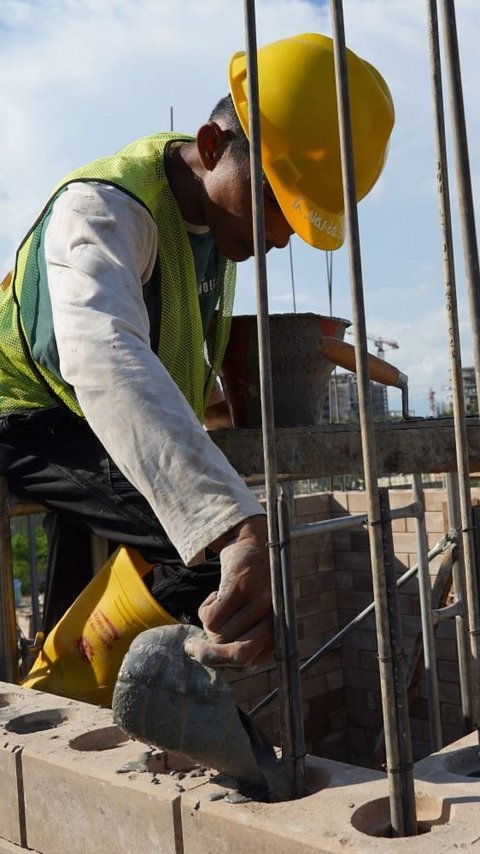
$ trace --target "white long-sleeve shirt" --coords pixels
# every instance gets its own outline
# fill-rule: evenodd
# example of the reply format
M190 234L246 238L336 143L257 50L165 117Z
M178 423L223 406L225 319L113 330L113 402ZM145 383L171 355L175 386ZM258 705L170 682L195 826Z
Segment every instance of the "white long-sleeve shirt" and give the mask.
M265 511L209 437L162 363L150 348L148 317L141 288L149 281L157 253L157 226L148 211L124 192L112 187L95 184L73 183L58 197L45 233L45 254L53 320L62 376L73 386L87 422L124 475L144 495L187 566L202 562L205 547L247 517Z

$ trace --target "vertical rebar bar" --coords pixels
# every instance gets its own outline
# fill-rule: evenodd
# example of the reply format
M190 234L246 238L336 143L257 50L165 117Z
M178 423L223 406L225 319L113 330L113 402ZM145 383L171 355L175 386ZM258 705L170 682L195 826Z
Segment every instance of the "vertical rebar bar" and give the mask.
M295 797L302 797L305 793L305 751L301 681L299 668L295 595L290 533L291 527L289 510L287 497L283 493L278 500L279 537L281 545L281 556L282 578L285 607L286 633L286 650L288 674L288 691L290 700L293 754L290 760L292 767L292 774L295 785Z
M450 0L441 0L443 13L443 27L455 154L459 207L469 302L477 393L480 400L480 274L469 160L454 1ZM460 347L457 322L457 336L453 322L450 328L450 348L452 363L452 380L457 388L453 398L456 439L461 525L465 566L466 603L473 668L473 677L471 683L474 721L478 729L480 722L480 624L478 588L475 566L472 530L473 524L471 507L465 411L461 378ZM446 301L450 321L456 314L452 235L446 218L443 238L446 268ZM436 60L435 75L437 79L436 96L437 106L441 99L440 57L438 39L438 22L435 3L430 2L430 27L432 35L432 51ZM441 161L446 167L446 150L440 149ZM446 178L448 192L448 175L442 168L442 180ZM445 199L445 193L439 193L440 199Z
M285 604L283 598L277 507L277 476L273 405L273 392L268 311L268 298L263 200L261 153L255 5L254 0L244 0L245 25L250 159L252 180L252 199L254 251L259 359L259 371L261 395L262 426L271 576L279 697L280 726L282 742L282 753L285 759L295 755L288 691L288 674L286 648Z
M474 361L478 399L480 400L480 271L468 146L459 51L454 0L441 0L447 74L449 87L452 127L456 165L457 189L467 285L470 309Z
M462 615L455 616L456 635L462 710L465 732L471 732L474 712L471 686L472 674L472 665L470 647L468 640L465 602L466 601L464 559L463 552L463 541L460 537L452 550L452 578L455 597L462 604ZM445 478L447 493L448 521L450 529L456 532L460 530L460 512L458 482L454 473L447 473Z
M386 588L386 602L389 618L390 641L389 645L390 663L393 675L394 692L390 699L396 718L396 727L398 734L398 766L394 769L398 780L399 796L395 801L392 813L392 827L396 835L407 836L416 835L417 831L415 799L409 713L405 673L405 654L403 646L398 600L396 572L388 488L381 488L379 492L379 496Z
M377 480L375 441L368 369L366 329L362 277L360 245L356 198L348 83L343 7L341 0L330 0L333 33L343 182L346 219L347 223L353 321L355 332L355 349L359 402L361 439L368 507L369 533L379 658L379 666L389 786L391 821L394 835L416 834L415 806L412 771L408 772L411 778L411 802L406 810L403 797L404 787L400 780L400 742L405 734L399 732L396 711L391 699L396 696L394 672L392 662L391 636L385 575L385 562L380 521L380 501Z
M8 511L8 486L5 478L0 476L0 506L3 510L0 514L0 680L13 683L18 683L17 639L16 628L16 617L14 599L13 568L13 560L11 546L10 517Z
M415 521L417 545L419 594L423 643L423 651L428 702L430 737L432 752L438 751L443 746L437 668L433 622L431 588L428 557L428 545L425 518L425 503L422 479L421 475L413 474L413 500L419 504L419 511Z

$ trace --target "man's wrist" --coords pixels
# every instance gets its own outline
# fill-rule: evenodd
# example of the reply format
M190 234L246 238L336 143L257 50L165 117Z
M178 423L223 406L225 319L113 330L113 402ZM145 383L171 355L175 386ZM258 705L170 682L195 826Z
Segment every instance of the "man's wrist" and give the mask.
M267 518L265 514L259 514L254 516L248 517L226 532L210 544L210 548L218 553L227 546L231 545L244 539L253 539L257 540L259 545L266 545L268 539L267 522Z

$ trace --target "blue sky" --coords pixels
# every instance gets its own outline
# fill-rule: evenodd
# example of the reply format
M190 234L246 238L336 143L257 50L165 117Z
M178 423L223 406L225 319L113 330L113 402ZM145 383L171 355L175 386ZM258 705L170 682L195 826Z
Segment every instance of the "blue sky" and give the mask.
M0 271L10 268L16 246L57 180L75 166L114 151L136 137L169 127L171 106L176 130L193 133L206 118L213 104L227 91L227 64L231 53L244 47L242 0L105 0L2 0L0 7L0 62L2 131L0 141ZM428 389L434 387L438 400L445 397L449 371L438 222L425 0L344 0L347 44L379 67L391 87L396 107L396 122L386 168L376 188L359 208L368 333L398 341L399 349L385 354L410 377L411 404L417 414L428 414ZM476 0L456 0L474 196L480 179L480 93L477 68L480 3ZM331 32L328 5L310 0L256 0L259 45L301 31ZM298 311L329 312L325 255L293 238L292 245ZM292 311L292 296L289 253L285 250L270 253L268 265L270 312ZM333 312L339 316L352 317L346 248L333 255ZM472 363L462 249L455 217L455 247L464 366ZM255 311L253 264L240 265L235 313ZM450 176L453 208L456 213L454 163L451 157ZM400 406L396 391L389 395L391 407Z

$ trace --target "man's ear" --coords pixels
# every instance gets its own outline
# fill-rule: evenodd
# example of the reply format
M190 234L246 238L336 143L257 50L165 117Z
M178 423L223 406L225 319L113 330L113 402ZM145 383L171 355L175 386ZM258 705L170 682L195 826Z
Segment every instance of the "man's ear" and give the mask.
M227 132L220 128L216 122L210 122L201 126L198 131L196 139L197 149L203 165L206 170L212 171L220 159L228 144L228 136Z

